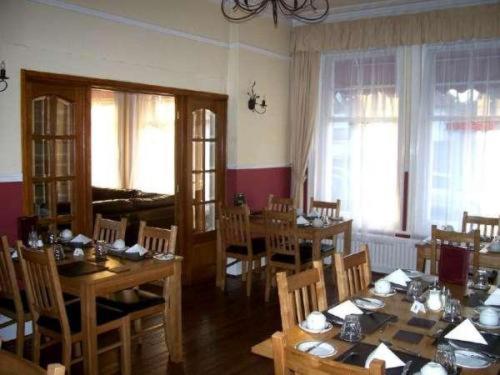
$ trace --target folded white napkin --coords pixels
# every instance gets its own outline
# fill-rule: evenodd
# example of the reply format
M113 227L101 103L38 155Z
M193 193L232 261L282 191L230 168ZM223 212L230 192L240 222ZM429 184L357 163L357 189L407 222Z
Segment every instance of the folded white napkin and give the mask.
M18 256L18 254L16 250L15 249L12 253L11 251L11 257L13 258L17 258Z
M500 288L498 288L492 293L491 293L484 303L486 305L491 305L500 306Z
M76 248L73 253L73 256L77 257L84 256L84 253L82 249L80 248Z
M380 343L378 347L369 355L365 363L365 368L369 368L370 364L372 360L377 359L384 360L386 369L405 366L405 363L387 347L384 343Z
M479 332L474 325L469 319L466 319L446 335L445 334L445 338L471 342L487 345L488 344L484 338Z
M148 252L148 250L141 246L142 245L136 244L135 245L131 247L127 250L124 252L129 253L139 253L140 256L142 256Z
M297 221L297 225L305 225L309 224L309 221L307 220L302 216L298 216Z
M84 244L85 245L92 241L91 239L82 234L78 234L77 236L73 238L70 242L77 243L79 242Z
M407 276L405 272L400 269L398 269L396 270L390 274L384 277L384 279L392 283L397 284L402 286L406 286L408 282L412 280Z
M353 314L357 314L359 315L363 314L363 311L356 306L352 301L348 300L346 300L346 301L328 310L328 314L329 313L340 318L341 319L345 319L346 314L347 315Z

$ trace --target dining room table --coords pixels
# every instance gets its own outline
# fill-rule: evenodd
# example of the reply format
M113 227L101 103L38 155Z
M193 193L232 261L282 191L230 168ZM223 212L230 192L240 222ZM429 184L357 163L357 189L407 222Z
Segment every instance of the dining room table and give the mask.
M171 361L177 363L183 361L182 342L181 284L182 256L175 256L170 260L158 260L150 256L146 256L142 259L133 260L108 254L103 261L95 261L94 248L91 247L84 249L84 256L74 256L72 251L65 251L65 259L57 262L61 287L63 292L76 296L80 299L81 311L83 362L84 373L90 375L98 374L98 350L96 330L97 319L96 314L96 296L105 296L126 289L135 287L150 282L167 279L167 287L164 291L165 300L168 304L165 334ZM86 267L74 267L81 270L72 273L70 264L78 264ZM15 262L17 271L21 272L19 262ZM91 271L92 267L97 268Z
M406 300L406 294L398 292L386 298L376 297L386 304L376 311L391 317L372 332L364 334L360 342L352 343L340 339L340 325L333 324L333 328L326 332L315 334L306 332L297 325L291 328L286 334L286 345L294 348L299 344L305 341L315 340L333 345L337 352L328 359L344 362L353 354L359 354L361 363L355 363L363 366L368 354L372 351L383 341L391 350L403 360L413 359L413 366L419 366L434 359L437 347L437 342L443 340L444 333L451 328L450 324L442 320L442 312L433 312L428 309L425 313L420 312L416 314L410 311L411 303ZM468 317L473 316L475 307L468 306L471 292L467 287L450 284L445 285L451 290L453 298L459 298L462 302L462 317ZM272 343L270 337L251 347L251 352L262 357L273 359ZM460 368L462 375L477 374L496 375L500 373L500 364L498 360L487 368L479 369ZM367 288L352 298L369 298L374 297L371 291ZM411 366L409 374L414 374L419 370ZM417 341L409 342L407 337L420 339ZM493 335L500 335L493 331L489 331ZM481 328L479 332L485 332ZM417 323L421 326L413 325Z
M321 245L322 241L328 239L330 240L339 235L343 235L343 246L342 251L344 255L350 254L351 250L352 226L352 219L340 218L331 218L327 223L320 227L316 227L310 224L306 225L297 225L296 229L297 237L301 240L312 241L312 254L313 260L321 260ZM255 213L250 216L250 232L252 237L265 237L265 222L263 214L259 213ZM220 288L223 284L224 275L222 261L222 248L219 231L217 231L217 247L216 252L217 270L216 285Z

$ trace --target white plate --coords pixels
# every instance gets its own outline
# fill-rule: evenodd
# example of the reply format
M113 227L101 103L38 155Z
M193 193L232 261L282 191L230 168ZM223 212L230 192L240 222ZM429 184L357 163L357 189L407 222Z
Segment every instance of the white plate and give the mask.
M457 366L465 368L474 369L480 369L489 367L491 364L491 360L487 357L479 353L467 350L455 350L455 354L456 362Z
M312 329L308 328L306 319L303 322L299 323L299 327L306 332L316 334L327 332L333 328L333 326L330 322L326 322L325 325L326 326L322 329Z
M337 353L335 347L328 343L314 340L311 341L307 341L301 342L296 345L296 349L300 351L305 352L312 347L319 345L307 353L318 357L323 358L329 357Z
M384 297L383 298L392 296L396 294L396 292L394 289L392 292L385 294L377 293L374 288L371 288L370 291L373 295L380 297Z
M175 255L170 253L166 253L168 254L157 254L153 256L154 259L162 261L166 261L171 260L175 258Z
M353 301L358 307L365 309L372 310L377 310L385 306L385 302L381 300L373 298L368 298L364 297L365 300L371 301L371 303L368 302L361 299L355 298L354 297Z
M423 276L424 274L422 272L415 270L408 269L404 269L403 272L410 278L418 278Z

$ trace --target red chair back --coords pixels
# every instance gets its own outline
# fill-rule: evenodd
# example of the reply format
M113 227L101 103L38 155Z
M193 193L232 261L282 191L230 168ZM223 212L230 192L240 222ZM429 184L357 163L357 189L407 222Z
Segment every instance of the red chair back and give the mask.
M461 247L447 244L441 244L440 249L439 271L438 272L440 281L461 285L466 285L470 261L469 259L471 251Z

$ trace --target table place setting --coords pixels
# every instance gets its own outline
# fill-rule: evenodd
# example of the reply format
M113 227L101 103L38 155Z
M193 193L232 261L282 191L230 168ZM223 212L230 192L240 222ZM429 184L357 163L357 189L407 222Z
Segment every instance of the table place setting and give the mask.
M378 297L382 297L384 298L392 296L396 294L396 290L392 287L390 282L384 279L380 279L375 282L373 288L370 288L370 293Z
M357 298L354 298L353 301L355 305L363 309L370 310L378 310L384 307L385 306L385 302L381 300L374 298L366 297L362 298L361 297Z
M308 333L315 334L319 334L327 332L333 328L333 325L329 322L327 320L325 315L318 311L313 311L307 316L306 320L299 323L299 327L303 330Z
M337 350L335 346L325 341L311 340L300 342L294 347L298 350L321 358L325 358L330 357L336 354Z

